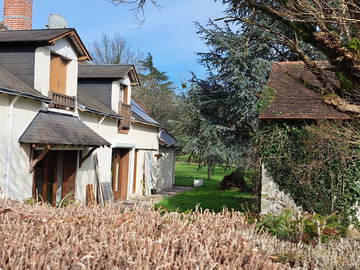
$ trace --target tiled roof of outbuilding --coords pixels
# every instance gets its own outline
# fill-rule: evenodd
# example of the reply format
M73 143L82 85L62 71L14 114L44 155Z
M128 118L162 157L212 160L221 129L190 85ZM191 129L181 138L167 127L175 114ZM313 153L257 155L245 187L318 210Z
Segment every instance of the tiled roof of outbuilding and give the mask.
M274 89L275 93L275 97L271 104L261 112L259 118L262 119L350 119L350 116L337 110L323 102L321 96L304 85L306 84L319 87L322 85L313 73L307 68L303 62L297 61L299 62L282 62L274 63L271 71L268 86ZM335 75L332 71L326 70L331 66L326 62L317 62L317 65L325 71L333 84L339 85L339 84Z

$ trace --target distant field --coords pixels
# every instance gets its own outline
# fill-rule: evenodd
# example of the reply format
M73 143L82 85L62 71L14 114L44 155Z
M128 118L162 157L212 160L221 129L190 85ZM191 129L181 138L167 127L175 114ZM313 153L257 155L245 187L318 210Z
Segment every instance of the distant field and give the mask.
M193 186L193 178L204 179L204 186L165 199L157 204L155 205L158 207L163 207L168 210L173 211L179 211L181 212L191 210L195 210L197 206L201 207L203 210L208 209L217 212L222 211L224 207L238 211L251 210L256 202L255 197L251 194L243 192L239 192L238 190L219 190L219 185L224 176L231 173L231 169L226 171L220 167L216 167L215 169L213 178L209 181L207 180L207 169L205 168L198 171L198 166L195 164L190 164L183 162L176 162L176 179L175 184L178 186Z

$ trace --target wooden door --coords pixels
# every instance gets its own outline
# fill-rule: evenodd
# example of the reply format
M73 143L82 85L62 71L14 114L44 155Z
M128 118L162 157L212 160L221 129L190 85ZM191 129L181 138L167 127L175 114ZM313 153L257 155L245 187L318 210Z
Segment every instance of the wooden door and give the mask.
M134 168L133 183L133 193L137 192L136 191L137 179L137 172L138 154L139 150L135 150L134 161Z
M74 194L75 190L76 169L77 163L77 151L49 151L41 162L38 163L34 172L34 198L39 198L40 200L49 202L51 205L55 206L57 201L57 193L59 187L61 190L61 200L69 193ZM42 151L35 151L35 159Z
M127 198L128 183L129 169L129 162L130 150L128 149L113 149L113 154L112 177L112 186L115 200L126 200Z
M68 60L66 60L60 56L52 53L51 57L50 72L50 91L61 94L65 95L66 93L67 68Z
M63 179L61 195L62 198L70 194L72 194L71 198L74 199L75 191L76 170L77 166L77 159L78 155L77 151L64 151L63 172Z

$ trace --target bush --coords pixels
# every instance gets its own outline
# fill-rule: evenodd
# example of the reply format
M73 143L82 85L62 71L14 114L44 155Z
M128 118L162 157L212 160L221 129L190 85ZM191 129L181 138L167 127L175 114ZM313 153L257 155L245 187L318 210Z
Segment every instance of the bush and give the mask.
M298 243L310 244L314 245L327 242L331 240L346 236L347 226L343 225L343 221L341 217L334 215L324 216L317 214L305 214L295 213L289 210L288 210L279 216L269 214L262 216L256 224L256 228L260 231L264 231L268 232L282 240L285 240Z
M276 122L268 123L262 126L261 151L262 161L272 176L275 182L279 185L280 189L291 195L297 205L301 206L306 211L328 215L335 212L345 217L350 222L356 223L356 219L354 205L360 201L360 125L359 121L354 120L350 122L323 121L283 122Z

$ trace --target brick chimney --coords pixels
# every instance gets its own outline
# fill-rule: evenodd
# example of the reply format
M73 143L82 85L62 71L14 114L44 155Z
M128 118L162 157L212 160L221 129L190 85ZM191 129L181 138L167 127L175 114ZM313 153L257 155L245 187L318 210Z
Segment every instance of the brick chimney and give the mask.
M33 0L4 0L4 19L3 23L7 28L9 30L27 30L32 29L32 8Z

